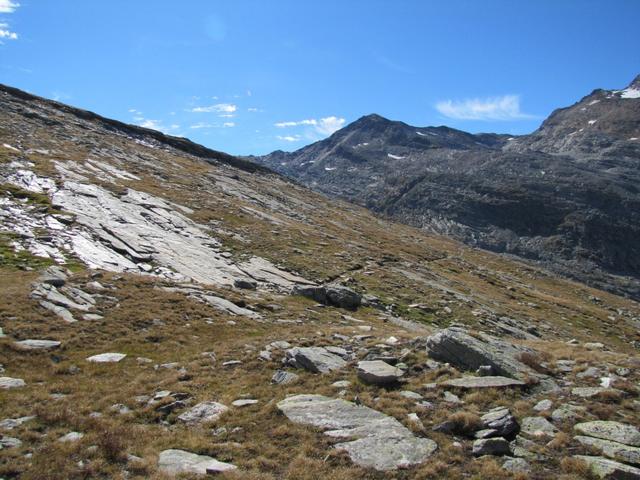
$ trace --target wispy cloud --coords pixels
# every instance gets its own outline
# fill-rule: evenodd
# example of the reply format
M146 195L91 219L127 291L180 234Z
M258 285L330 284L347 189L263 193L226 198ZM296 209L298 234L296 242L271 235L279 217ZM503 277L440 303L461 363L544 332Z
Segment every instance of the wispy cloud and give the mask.
M449 118L461 120L504 121L531 119L536 117L525 113L520 110L520 99L518 95L505 95L496 97L467 99L458 101L450 100L446 100L438 102L435 107L441 114Z
M200 106L194 107L189 111L197 113L212 113L231 114L237 111L237 107L235 104L225 103L214 104L216 105L204 106Z
M292 142L296 142L301 140L303 136L299 135L292 135L282 136L278 135L276 138L283 141Z
M140 117L136 117L137 123L140 127L156 130L166 134L175 134L176 131L180 129L180 125L176 124L165 126L161 121L152 119L147 119Z
M288 121L275 123L274 126L278 127L279 128L283 128L299 126L304 125L317 125L318 121L314 119L304 119L306 120L296 121Z
M18 34L9 30L9 25L6 23L0 23L0 39L17 40L18 38Z
M0 13L10 13L14 12L16 8L20 6L20 4L12 0L0 0Z
M221 124L217 123L198 122L189 126L190 129L204 129L227 128L231 128L236 126L235 122L225 122Z
M312 126L316 132L322 135L330 135L344 126L346 119L334 116L331 116L318 119L307 119L296 121L288 121L278 122L273 125L279 128L286 128L302 126Z

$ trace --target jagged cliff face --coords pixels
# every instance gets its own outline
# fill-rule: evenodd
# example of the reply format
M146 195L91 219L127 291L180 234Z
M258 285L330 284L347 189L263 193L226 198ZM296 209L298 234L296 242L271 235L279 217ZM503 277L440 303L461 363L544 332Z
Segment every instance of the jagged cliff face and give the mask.
M324 193L347 199L403 222L457 238L472 245L537 261L558 272L601 287L640 298L640 254L640 195L637 187L640 179L640 112L639 83L636 79L628 88L617 91L597 90L571 107L554 112L534 134L517 137L481 134L473 135L444 127L417 128L372 115L362 118L326 139L291 153L277 152L255 160Z

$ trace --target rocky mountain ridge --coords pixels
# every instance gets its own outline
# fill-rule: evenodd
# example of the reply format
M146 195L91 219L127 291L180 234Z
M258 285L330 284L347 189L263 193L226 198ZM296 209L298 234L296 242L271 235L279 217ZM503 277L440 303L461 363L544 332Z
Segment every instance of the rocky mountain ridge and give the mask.
M637 240L640 226L640 197L638 192L640 152L640 81L638 77L624 90L597 90L570 107L557 110L532 134L515 137L490 134L474 135L445 127L418 128L374 115L365 116L325 139L290 153L280 151L252 159L328 195L349 200L393 219L431 231L451 236L471 245L532 260L564 275L640 299L640 244Z
M638 451L640 306L634 301L561 279L549 271L376 217L361 207L329 199L273 173L160 134L112 122L95 115L8 88L0 88L0 473L1 479L123 479L217 478L261 480L468 478L525 479L640 478ZM465 148L473 141L465 135L441 130ZM488 136L480 142L487 149L505 139Z

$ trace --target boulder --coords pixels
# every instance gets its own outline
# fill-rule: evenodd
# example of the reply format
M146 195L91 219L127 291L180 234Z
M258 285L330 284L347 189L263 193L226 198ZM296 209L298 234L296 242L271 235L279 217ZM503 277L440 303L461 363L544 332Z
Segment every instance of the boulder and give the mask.
M398 382L402 376L404 372L398 368L379 360L375 360L373 361L362 361L358 363L357 374L360 379L366 383L380 385L392 384Z
M534 416L536 417L526 417L521 420L521 432L528 435L536 437L545 437L543 436L553 437L558 431L558 429L546 419L542 417Z
M574 439L583 445L598 449L604 456L619 461L636 465L640 465L640 448L627 445L617 442L586 436L579 435L574 437Z
M186 412L183 413L176 418L181 421L188 424L197 424L205 422L211 422L217 420L222 414L228 410L228 407L220 403L211 401L209 402L203 402L199 403Z
M234 280L234 286L237 288L241 289L254 290L257 288L257 284L254 280L242 278L239 278Z
M242 407L257 404L259 400L251 399L239 399L232 402L232 405L236 407Z
M427 338L426 345L429 356L437 360L449 363L460 369L474 371L483 366L490 366L494 374L524 381L531 379L538 382L544 390L554 390L559 387L547 376L537 372L519 360L520 356L526 354L535 355L535 351L529 348L510 343L485 334L472 336L464 329L456 327L449 327Z
M160 471L166 474L174 476L184 474L197 474L202 475L213 474L236 469L235 465L229 463L221 462L211 457L203 455L198 455L187 451L172 449L161 451L158 460L158 467Z
M59 442L74 442L80 440L84 437L84 433L78 432L73 431L66 434L58 439Z
M540 412L550 410L553 405L552 401L548 399L546 399L539 401L533 408L533 410Z
M500 437L509 437L517 433L518 433L520 427L515 417L511 413L509 409L504 407L498 407L493 409L481 416L482 426L485 431L484 438L497 436Z
M503 469L513 473L527 473L531 471L531 468L529 464L525 459L521 458L508 458L502 465Z
M294 294L301 295L314 300L322 304L334 306L351 310L355 310L361 305L362 297L357 293L347 287L337 285L311 286L304 285L300 286L296 286L293 291Z
M612 441L635 447L640 447L640 431L634 426L613 421L600 421L594 421L579 423L574 426L575 431L583 435Z
M595 456L577 455L573 457L587 464L593 474L599 478L610 480L636 480L640 479L640 469L602 457Z
M508 441L501 437L480 439L474 441L472 447L472 452L474 456L493 455L507 455L511 453L510 445Z
M296 347L285 351L285 361L289 364L297 368L303 368L314 373L327 373L344 367L347 362L340 356L330 352L326 349L322 347Z
M481 376L477 377L473 376L467 376L460 378L445 381L441 385L449 387L454 387L464 389L500 388L518 387L523 388L526 384L519 380L501 376Z
M278 408L293 422L309 425L325 430L325 435L344 440L334 445L336 449L346 451L353 462L362 467L385 471L404 468L424 462L437 450L437 444L429 439L417 437L397 420L373 409L340 399L335 399L319 395L296 395L285 399L278 403Z

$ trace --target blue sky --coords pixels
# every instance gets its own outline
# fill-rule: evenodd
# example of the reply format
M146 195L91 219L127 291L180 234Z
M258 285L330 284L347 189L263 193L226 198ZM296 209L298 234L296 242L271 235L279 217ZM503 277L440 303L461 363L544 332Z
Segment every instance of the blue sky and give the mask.
M365 114L375 113L418 126L447 125L472 132L491 131L516 134L532 132L553 109L571 104L598 87L613 89L625 87L640 71L640 0L437 1L345 0L189 0L0 0L0 82L131 123L136 123L186 137L210 147L236 154L262 154L277 149L292 150L319 139Z

